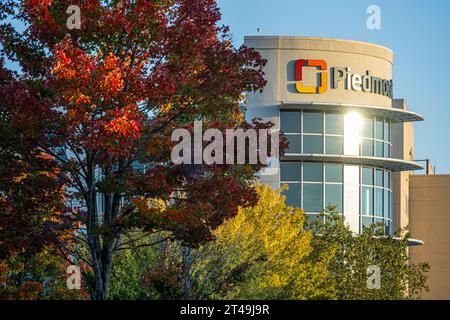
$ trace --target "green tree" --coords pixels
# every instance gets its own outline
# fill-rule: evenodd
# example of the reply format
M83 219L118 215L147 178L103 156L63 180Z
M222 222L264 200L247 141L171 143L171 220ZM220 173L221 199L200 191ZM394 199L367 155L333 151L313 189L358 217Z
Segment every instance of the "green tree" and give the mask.
M131 250L126 250L126 251L116 254L113 265L110 289L109 294L109 299L116 300L128 300L147 299L152 297L147 292L142 282L143 280L144 270L147 268L143 265L147 261L153 261L153 259L147 260L147 259L151 254L153 250L146 250L137 254Z
M408 242L411 235L401 230L390 236L384 236L384 224L374 224L370 227L365 229L360 235L355 235L346 224L344 218L330 207L321 218L312 222L310 226L315 232L313 244L316 254L320 255L333 249L336 252L329 265L330 279L336 289L338 299L349 300L399 300L413 298L420 298L421 293L428 289L426 285L426 274L429 270L429 265L425 263L414 265L408 263ZM380 289L372 289L368 284L369 275L374 275L367 269L374 266L380 269Z

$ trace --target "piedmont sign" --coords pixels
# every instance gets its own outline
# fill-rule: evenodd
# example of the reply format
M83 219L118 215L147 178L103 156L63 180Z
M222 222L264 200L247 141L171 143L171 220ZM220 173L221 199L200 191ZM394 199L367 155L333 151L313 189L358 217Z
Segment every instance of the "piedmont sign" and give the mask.
M393 81L380 78L372 75L371 71L367 70L364 75L356 73L352 73L351 68L347 67L332 67L330 70L331 77L330 78L331 89L337 89L342 88L346 90L350 90L376 94L388 97L393 99ZM326 92L328 87L328 73L327 62L323 60L304 59L296 60L296 73L295 71L296 88L297 92L304 94L322 94ZM315 68L319 71L320 75L318 74L316 86L304 86L302 82L303 80L303 67L311 67Z

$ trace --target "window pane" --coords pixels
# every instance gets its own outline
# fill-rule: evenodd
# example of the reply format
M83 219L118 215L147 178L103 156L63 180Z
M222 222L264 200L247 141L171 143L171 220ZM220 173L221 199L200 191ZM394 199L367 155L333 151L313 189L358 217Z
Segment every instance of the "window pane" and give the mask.
M390 189L390 180L389 173L388 171L384 171L384 185L382 185L386 188Z
M283 195L286 196L286 205L300 208L301 206L301 185L299 184L288 184L289 189L282 192Z
M323 154L323 136L314 136L304 135L303 137L303 141L304 145L303 152L305 154Z
M373 218L367 217L362 217L362 226L364 230L364 228L368 228L372 225L373 221Z
M391 147L390 144L386 143L384 143L384 157L390 158L391 157L390 148Z
M362 184L367 185L373 185L373 169L371 168L367 168L363 167L362 172Z
M363 139L362 148L362 156L364 156L373 157L374 155L373 149L374 145L373 140L369 140Z
M379 141L376 141L376 157L383 157L383 150L384 152L383 142Z
M285 111L281 112L281 130L285 133L300 133L301 131L301 112L292 112Z
M381 217L383 216L383 208L384 210L383 201L383 189L377 188L376 187L375 196L375 215Z
M343 186L341 185L337 185L327 184L325 190L325 202L326 207L330 206L331 205L336 206L336 208L338 212L342 212L343 192Z
M388 175L389 179L389 189L393 190L391 189L393 189L393 185L392 174L390 171Z
M384 121L376 119L375 133L376 139L383 140L383 136L384 130L383 122Z
M326 154L337 155L342 155L343 153L343 137L327 136L325 138L325 152Z
M386 122L384 128L384 139L385 141L389 141L390 143L390 123L388 122Z
M322 134L323 132L323 113L319 112L304 112L303 115L304 116L303 121L304 129L304 133L318 133Z
M326 180L327 182L331 182L342 183L343 181L343 166L340 164L326 164L325 167L326 176Z
M367 215L373 215L373 188L369 187L363 187L362 190L362 214Z
M304 199L304 210L307 212L322 212L323 210L323 184L311 184L305 183L303 186L304 196L303 201Z
M369 138L373 138L374 137L373 130L374 128L373 123L373 119L369 118L365 118L363 124L363 137Z
M288 150L287 148L286 153L291 153L300 154L301 152L301 136L299 135L286 135L289 145Z
M303 169L304 181L315 182L322 182L323 180L323 164L321 163L317 163L305 162L303 165Z
M390 219L393 220L393 192L390 192L389 195L389 212L388 214Z
M343 118L342 114L325 113L325 130L327 134L335 134L342 135L343 133Z
M301 163L291 162L281 162L280 165L280 175L281 181L301 181Z
M389 206L390 208L390 192L387 190L385 190L384 193L384 217L388 219L390 219L390 214L389 216L390 211Z
M375 180L376 186L383 187L383 176L384 174L382 170L377 169L376 172L376 182Z

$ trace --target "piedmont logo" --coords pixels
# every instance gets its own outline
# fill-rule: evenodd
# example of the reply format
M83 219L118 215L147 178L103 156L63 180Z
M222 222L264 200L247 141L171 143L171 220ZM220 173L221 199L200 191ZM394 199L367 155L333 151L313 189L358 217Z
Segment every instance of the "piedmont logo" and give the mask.
M327 63L323 60L308 60L302 59L297 61L296 62L296 81L300 81L296 83L296 88L299 93L312 94L321 94L327 92ZM303 78L303 67L315 67L318 69L316 70L325 71L320 73L320 77L318 77L318 82L317 86L303 86L302 82Z
M332 67L330 70L331 78L330 76L331 89L338 89L342 87L346 90L350 90L376 94L388 97L393 99L393 81L373 76L370 70L366 70L365 74L352 73L351 67ZM309 59L301 59L296 61L295 69L296 90L302 94L322 94L327 91L328 73L327 62L323 60ZM303 67L314 67L318 72L317 81L316 86L307 86L303 85Z

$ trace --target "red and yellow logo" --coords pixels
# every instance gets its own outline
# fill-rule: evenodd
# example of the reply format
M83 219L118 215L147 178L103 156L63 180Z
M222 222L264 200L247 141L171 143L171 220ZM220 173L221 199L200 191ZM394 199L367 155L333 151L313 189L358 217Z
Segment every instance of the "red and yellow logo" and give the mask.
M299 82L296 83L296 88L299 93L308 94L321 94L326 92L327 88L327 63L323 60L302 59L296 61L296 75L295 79ZM302 82L303 78L303 67L314 67L323 72L320 72L320 76L317 77L317 82L318 82L316 86L303 86Z

